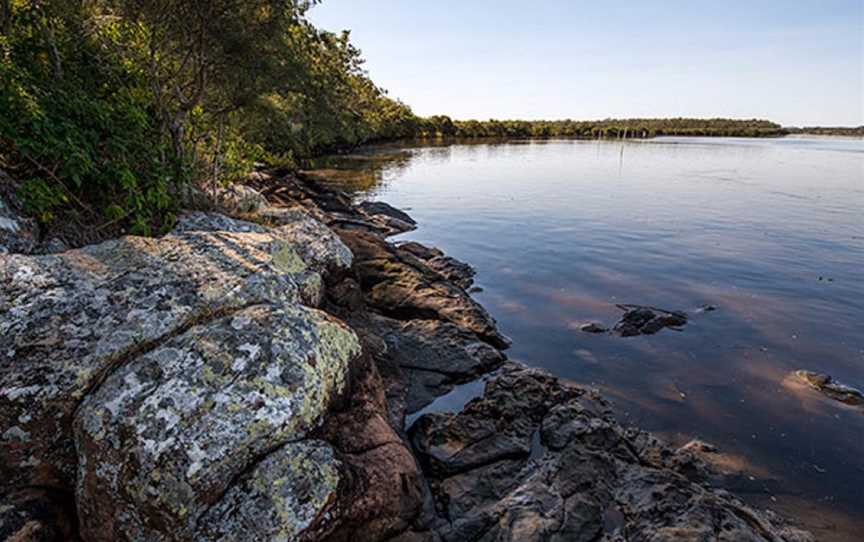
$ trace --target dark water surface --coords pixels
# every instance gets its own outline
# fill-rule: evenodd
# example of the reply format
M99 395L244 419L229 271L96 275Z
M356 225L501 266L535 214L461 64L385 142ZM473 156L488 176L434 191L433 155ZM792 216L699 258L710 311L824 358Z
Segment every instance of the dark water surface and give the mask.
M799 516L825 539L855 539L864 530L864 412L824 399L788 376L799 368L822 372L864 390L864 141L827 138L742 139L662 138L634 142L538 141L405 148L393 161L365 160L378 179L357 197L383 200L409 211L421 227L403 238L427 242L475 266L483 293L475 294L514 341L510 357L578 382L597 385L612 398L621 418L681 442L697 437L715 444L751 475L738 489L743 497ZM656 335L625 339L579 332L579 325L593 319L611 326L621 314L615 303L634 303L690 312L692 321L680 332L665 330ZM481 388L472 384L437 402L433 408L456 405ZM718 307L715 312L694 313L706 303Z

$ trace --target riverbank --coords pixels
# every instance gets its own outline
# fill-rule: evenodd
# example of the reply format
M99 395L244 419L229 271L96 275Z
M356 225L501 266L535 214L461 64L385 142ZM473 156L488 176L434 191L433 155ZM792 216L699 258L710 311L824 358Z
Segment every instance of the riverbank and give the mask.
M361 532L366 540L470 540L495 535L525 540L725 537L731 540L810 540L808 536L769 512L756 511L711 485L721 474L709 468L717 451L701 442L674 449L646 432L618 424L600 393L505 360L508 343L487 311L470 297L471 268L428 246L387 242L387 236L413 228L411 217L384 204L355 206L348 197L308 179L260 174L249 181L268 201L247 190L228 216L193 211L180 216L176 230L158 239L127 237L47 256L3 255L2 305L11 317L2 321L2 391L0 399L4 499L0 514L0 533L7 537L103 540L140 538L345 540ZM461 382L486 374L485 394L458 413L423 415L406 433L405 418Z

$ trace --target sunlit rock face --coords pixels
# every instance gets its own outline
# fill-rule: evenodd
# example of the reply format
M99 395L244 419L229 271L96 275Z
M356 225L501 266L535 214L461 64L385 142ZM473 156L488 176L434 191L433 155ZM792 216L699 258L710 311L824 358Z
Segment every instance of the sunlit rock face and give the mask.
M175 232L158 239L127 237L50 256L2 255L0 282L0 439L0 483L4 488L41 486L72 490L76 478L82 529L96 539L117 537L172 538L172 531L196 539L204 512L241 526L251 522L276 539L302 528L330 502L338 482L338 462L325 444L303 440L319 423L328 405L345 387L349 361L360 353L357 338L346 326L314 308L323 298L323 273L350 268L351 252L322 225L302 213L282 214L280 225L270 228L217 215L200 213L183 217ZM242 507L219 507L220 499L237 498L231 490L236 483L254 484L258 472L262 481L251 490L258 500L272 502L271 510L256 517ZM210 525L207 532L220 539L230 535L229 529Z
M337 470L327 444L299 444L322 418L332 397L344 389L348 363L360 350L353 332L319 311L295 306L254 305L206 324L193 327L117 370L80 406L74 425L79 464L77 498L83 530L95 539L109 539L135 532L131 538L154 539L164 532L180 533L182 538L195 539L203 515L210 513L240 528L253 519L243 516L248 513L222 502L237 476L253 464L261 473L244 482L259 500L268 501L274 508L293 515L290 486L311 486L308 503L296 496L296 516L289 523L301 529L300 517L314 516L336 488ZM237 536L224 526L214 530L210 531ZM268 532L275 527L265 523L258 526ZM263 456L268 464L257 465Z

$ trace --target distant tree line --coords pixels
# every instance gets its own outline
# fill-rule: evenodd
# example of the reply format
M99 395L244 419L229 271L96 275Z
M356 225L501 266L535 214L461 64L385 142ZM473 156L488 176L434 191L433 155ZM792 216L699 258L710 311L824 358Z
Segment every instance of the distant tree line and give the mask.
M859 137L864 137L864 126L859 126L855 127L786 127L785 130L791 134L802 134L825 135L836 136Z
M665 135L692 136L759 137L781 136L786 133L780 125L769 121L756 119L742 120L716 118L710 119L677 118L661 119L608 119L596 121L581 121L569 120L549 121L493 120L481 121L475 120L455 121L445 116L434 116L418 120L418 133L419 137L461 137L465 138L484 137L541 137L604 138L648 138Z

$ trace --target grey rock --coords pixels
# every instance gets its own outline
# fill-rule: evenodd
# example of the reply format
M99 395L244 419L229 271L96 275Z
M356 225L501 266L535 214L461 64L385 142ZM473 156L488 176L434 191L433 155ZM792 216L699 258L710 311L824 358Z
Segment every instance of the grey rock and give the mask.
M178 218L175 233L191 231L215 231L267 233L287 244L301 257L303 263L325 276L331 275L338 276L344 275L352 265L353 257L350 250L332 231L301 208L284 208L266 207L258 213L257 218L262 224L240 220L216 214L196 212L185 213Z
M198 528L194 540L211 541L244 541L251 540L272 541L295 540L316 522L327 521L330 510L338 497L338 489L341 478L341 465L330 446L320 441L305 441L287 444L256 465L252 471L229 489L222 499L208 509L198 522Z
M305 438L320 422L332 399L340 394L345 385L349 361L360 353L356 337L348 328L314 309L282 304L255 305L203 325L195 326L114 371L82 404L75 417L75 438L79 461L77 499L84 534L93 539L110 539L120 533L140 533L140 538L153 539L172 532L183 538L193 538L200 519L242 472L275 447ZM305 475L301 470L282 474L288 477Z
M252 214L257 212L264 208L268 205L268 201L263 195L253 188L239 183L235 183L220 189L216 193L216 199L223 208L228 212L234 214Z
M317 304L322 295L320 275L308 266L291 243L269 232L251 232L182 230L159 239L126 237L56 255L43 256L1 255L0 285L0 369L0 485L30 484L71 489L75 471L75 453L71 433L72 419L79 404L113 370L177 334L253 304Z
M397 404L404 402L404 410L399 415L414 413L432 402L435 398L452 390L455 385L472 380L499 367L507 359L500 351L480 339L474 334L445 321L414 319L404 322L372 314L369 326L373 333L381 338L386 345L386 350L378 359L383 375L400 382L399 397L395 399Z
M34 250L38 242L38 227L35 221L19 214L7 200L0 193L0 254L13 253L29 254ZM0 185L11 186L11 180L6 173L0 170Z

